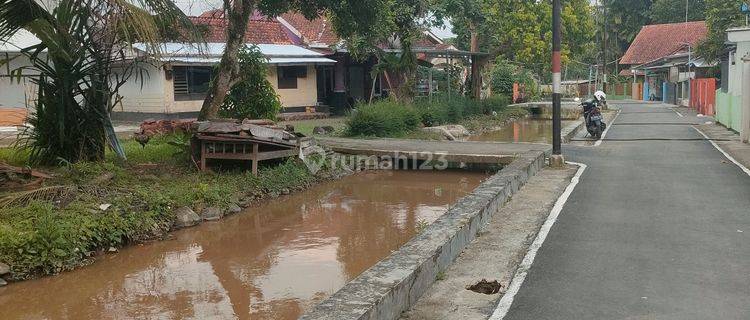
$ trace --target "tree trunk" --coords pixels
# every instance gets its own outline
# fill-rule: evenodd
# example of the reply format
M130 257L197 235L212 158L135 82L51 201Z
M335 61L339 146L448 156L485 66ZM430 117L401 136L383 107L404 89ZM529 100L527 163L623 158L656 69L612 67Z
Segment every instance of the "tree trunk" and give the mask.
M213 78L210 87L199 114L198 119L200 121L208 120L217 118L219 109L239 72L238 54L241 47L245 45L245 34L250 16L253 12L254 4L252 0L236 0L232 2L229 0L225 0L225 17L228 22L226 38L226 44L222 58L216 70L216 74Z
M471 71L471 97L477 100L481 98L482 77L481 76L482 64L484 63L484 59L478 56L472 56ZM470 52L479 52L478 33L476 29L476 25L472 22L469 23L470 35Z

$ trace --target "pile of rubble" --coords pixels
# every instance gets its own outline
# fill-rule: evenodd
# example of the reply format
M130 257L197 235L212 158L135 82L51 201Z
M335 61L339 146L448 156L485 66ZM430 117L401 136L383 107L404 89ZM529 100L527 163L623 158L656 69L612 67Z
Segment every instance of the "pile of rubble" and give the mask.
M294 132L294 127L289 125L283 127L276 125L273 121L264 119L256 120L246 119L240 122L231 120L225 121L215 121L193 122L190 129L198 135L210 135L231 138L246 138L251 137L257 139L272 141L278 143L298 145L305 136L300 133Z
M145 134L151 136L159 134L168 134L178 132L178 131L187 132L189 131L191 126L195 121L194 118L190 120L146 120L140 124L140 133Z

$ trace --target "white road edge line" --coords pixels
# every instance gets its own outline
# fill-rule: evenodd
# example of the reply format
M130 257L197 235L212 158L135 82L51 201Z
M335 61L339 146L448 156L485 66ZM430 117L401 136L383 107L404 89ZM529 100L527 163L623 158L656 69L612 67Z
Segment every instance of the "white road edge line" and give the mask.
M676 110L672 108L669 108L674 112L680 117L684 117L683 115Z
M725 151L712 140L711 141L709 136L708 136L695 126L692 126L693 130L694 129L706 139L719 151L728 159L736 165L743 171L748 175L750 176L750 169L749 169L739 162L729 154Z
M551 211L528 250L524 258L518 267L509 285L508 289L499 302L495 310L488 320L501 320L505 317L511 306L515 296L520 289L534 261L536 254L544 242L551 228L556 221L564 206L568 199L579 182L580 178L587 167L586 164L567 161L568 164L577 165L579 168L564 191L556 201Z
M620 113L622 110L623 109L619 109L617 113L613 119L612 120L610 124L605 130L602 134L599 140L598 140L594 143L594 147L600 146L609 130L611 129Z

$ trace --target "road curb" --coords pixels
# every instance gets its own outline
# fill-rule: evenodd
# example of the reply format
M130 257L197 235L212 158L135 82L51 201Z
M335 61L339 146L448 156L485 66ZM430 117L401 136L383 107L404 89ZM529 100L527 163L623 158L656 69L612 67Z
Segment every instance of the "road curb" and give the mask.
M561 132L562 142L565 143L569 143L570 141L580 130L584 128L584 117L579 117L581 118L577 119L575 123L570 124L563 128Z

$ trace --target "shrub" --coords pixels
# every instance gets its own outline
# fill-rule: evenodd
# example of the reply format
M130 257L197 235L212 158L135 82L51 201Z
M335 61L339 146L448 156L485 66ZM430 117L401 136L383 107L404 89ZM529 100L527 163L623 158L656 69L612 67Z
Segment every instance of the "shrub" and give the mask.
M532 72L520 66L514 65L510 61L498 59L490 71L491 75L491 85L493 93L503 96L511 96L513 92L513 83L519 83L525 85L527 97L532 99L538 96L537 84Z
M419 112L422 123L426 126L431 126L456 123L466 118L478 115L489 114L493 111L498 111L507 105L508 98L502 96L489 98L479 101L462 96L458 96L436 95L431 100L423 98L415 103L415 107Z
M278 96L272 85L266 78L267 70L265 65L266 59L256 46L246 46L240 50L239 56L240 66L240 73L243 77L241 81L234 85L225 99L224 103L221 107L219 113L222 117L238 119L257 119L261 118L274 119L282 107Z
M402 135L419 127L421 120L420 116L412 106L403 104L390 100L382 100L369 105L360 103L347 120L347 135L352 136L375 136L379 137L396 136Z
M421 125L428 126L433 126L449 124L457 124L473 118L483 118L480 116L491 115L494 111L498 114L504 114L509 112L508 106L510 98L506 96L495 96L479 101L462 96L455 95L450 97L446 95L438 94L429 99L425 97L415 100L413 104L405 104L389 100L380 101L370 105L361 105L347 120L347 136L366 136L389 137L400 136L415 129Z
M489 113L496 112L501 113L510 103L510 97L503 95L495 95L485 99L481 101L483 110Z

